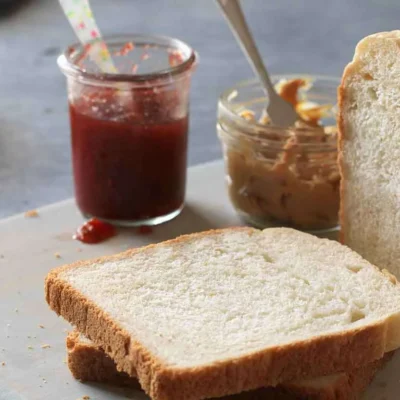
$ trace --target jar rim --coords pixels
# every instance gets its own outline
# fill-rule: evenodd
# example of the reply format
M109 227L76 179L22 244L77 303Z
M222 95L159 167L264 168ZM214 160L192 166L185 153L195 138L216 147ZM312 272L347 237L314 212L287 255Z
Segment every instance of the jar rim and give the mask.
M239 91L242 88L257 84L261 87L261 85L257 79L251 79L239 81L236 85L229 88L223 91L219 98L219 105L230 118L244 128L265 130L268 126L268 131L272 133L282 134L284 132L288 133L294 129L291 127L282 129L282 128L271 125L267 125L260 123L257 121L250 121L245 119L231 109L229 99ZM326 81L333 84L335 83L339 85L341 79L338 77L326 75L315 75L309 74L298 73L294 74L279 74L270 76L272 81L279 81L283 79L287 79L289 80L302 78L309 79L313 81Z
M157 80L158 81L182 74L193 69L198 62L198 54L187 44L179 39L160 35L130 34L117 35L114 34L103 36L104 42L119 41L123 44L132 41L139 41L150 44L161 41L169 45L173 48L180 50L185 54L185 59L180 64L149 73L139 74L110 73L104 72L90 72L79 67L75 62L82 55L85 50L85 46L81 42L76 42L70 45L61 53L57 59L57 63L63 73L67 76L78 78L97 83L105 84L109 83L111 84L120 82L141 85ZM86 43L90 45L97 40L94 40Z

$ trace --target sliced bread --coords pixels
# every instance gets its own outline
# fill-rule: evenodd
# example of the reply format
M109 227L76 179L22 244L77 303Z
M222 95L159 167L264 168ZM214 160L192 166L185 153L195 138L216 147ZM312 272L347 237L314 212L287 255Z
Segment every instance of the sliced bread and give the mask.
M400 96L400 30L371 35L360 41L356 48L353 61L345 68L339 92L339 159L341 174L341 207L340 216L342 231L342 241L372 263L381 268L386 268L400 279L400 142L399 138L400 122L399 102Z
M227 395L293 380L350 370L383 357L384 353L400 347L400 286L393 276L383 273L348 248L338 243L286 228L259 230L248 228L231 228L183 236L174 240L125 252L115 256L80 262L53 270L48 274L45 284L46 299L52 309L62 316L111 356L119 369L133 376L137 373L142 388L155 400L194 400Z
M341 373L313 379L296 381L268 388L263 388L252 391L225 397L220 400L264 400L268 399L285 400L354 400L359 399L377 372L390 358L393 353L386 353L385 357L346 373ZM68 333L67 342L68 365L73 376L78 380L108 383L121 386L128 386L137 389L141 387L136 378L130 377L125 373L117 371L116 366L112 359L106 355L102 349L76 331Z
M67 360L68 366L74 378L84 382L89 381L107 383L120 386L127 386L140 389L140 385L137 379L117 370L114 362L102 349L77 331L70 331L66 339L67 355Z

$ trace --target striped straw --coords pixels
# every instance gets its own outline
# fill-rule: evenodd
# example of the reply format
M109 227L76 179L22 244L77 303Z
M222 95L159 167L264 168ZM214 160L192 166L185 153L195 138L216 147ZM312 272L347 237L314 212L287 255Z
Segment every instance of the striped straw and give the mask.
M59 0L61 6L72 27L81 43L86 47L87 53L89 56L104 73L118 73L117 69L114 64L106 44L103 40L99 29L96 23L88 0Z

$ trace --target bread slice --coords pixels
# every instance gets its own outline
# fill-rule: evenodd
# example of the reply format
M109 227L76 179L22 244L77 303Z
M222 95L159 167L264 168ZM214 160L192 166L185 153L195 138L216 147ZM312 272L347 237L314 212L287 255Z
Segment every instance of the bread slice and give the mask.
M382 357L384 353L400 347L400 286L393 276L383 273L346 247L338 243L286 228L267 229L263 231L249 228L232 228L184 236L174 240L129 251L115 256L80 262L53 270L47 276L45 286L46 298L50 306L106 352L116 362L118 369L132 376L137 372L141 386L154 400L193 400L228 395L292 380L350 370Z
M341 373L313 379L296 381L268 388L263 388L252 391L225 397L220 400L244 400L257 399L264 400L268 399L285 400L311 399L316 400L354 400L359 399L362 393L372 380L376 373L390 358L393 353L387 353L384 357L380 359L347 373ZM108 383L121 386L128 386L137 389L141 387L136 378L130 377L125 373L117 371L115 363L105 354L103 350L77 331L73 331L68 334L67 343L68 365L72 374L77 380Z
M102 349L77 331L75 330L69 333L66 340L67 352L67 360L68 366L74 378L84 382L87 381L107 383L120 386L128 386L136 389L140 389L140 385L137 379L117 370L114 362Z
M372 263L389 271L400 278L400 154L400 142L399 138L400 120L399 104L400 94L400 30L371 35L360 41L356 48L353 61L345 68L339 92L339 161L342 178L341 185L341 207L340 216L342 231L342 241Z

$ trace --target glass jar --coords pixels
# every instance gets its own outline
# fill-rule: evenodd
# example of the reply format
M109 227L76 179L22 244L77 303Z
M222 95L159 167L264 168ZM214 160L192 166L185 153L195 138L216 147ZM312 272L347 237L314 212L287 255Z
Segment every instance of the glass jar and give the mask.
M283 129L259 122L267 105L267 100L263 90L257 81L242 82L222 94L219 101L217 131L223 147L229 197L238 214L248 223L260 228L275 226L285 226L315 233L321 233L337 229L338 222L340 177L337 162L336 111L337 88L340 82L337 78L318 76L287 75L273 77L274 83L301 78L311 83L311 88L306 92L307 102L312 105L331 104L324 117L320 122L326 128L305 126L299 126ZM255 117L250 120L243 117L248 112Z
M155 225L171 219L179 214L184 204L187 162L187 147L189 91L191 77L197 58L195 52L183 42L170 38L154 36L129 35L104 38L118 73L104 73L88 56L87 46L78 44L70 46L58 59L58 65L66 77L70 117L73 167L76 202L85 217L95 217L117 225L135 226L140 225Z

